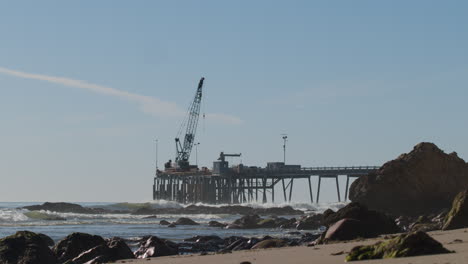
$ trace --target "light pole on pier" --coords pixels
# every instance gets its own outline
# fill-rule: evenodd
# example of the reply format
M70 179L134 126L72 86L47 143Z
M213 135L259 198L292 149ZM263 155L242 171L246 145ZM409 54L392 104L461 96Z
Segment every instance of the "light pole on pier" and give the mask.
M156 169L156 173L157 175L158 167L158 139L156 139L155 141L156 151L155 149L156 153L156 161L155 159L156 165L155 163L156 167L155 165Z
M282 134L283 138L282 136L283 142L283 161L285 165L286 163L286 147L287 137L288 139L287 134Z

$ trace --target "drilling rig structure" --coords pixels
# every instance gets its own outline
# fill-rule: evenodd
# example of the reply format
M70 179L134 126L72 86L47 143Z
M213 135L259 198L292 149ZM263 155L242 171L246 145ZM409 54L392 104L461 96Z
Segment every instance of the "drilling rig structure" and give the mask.
M195 137L199 118L202 95L202 91L204 79L204 77L202 77L199 82L198 87L195 94L194 99L190 105L186 118L183 121L175 139L176 151L176 157L175 162L178 170L183 171L189 171L191 167L189 163L189 160L192 149L195 142ZM185 130L185 134L182 143L180 138Z

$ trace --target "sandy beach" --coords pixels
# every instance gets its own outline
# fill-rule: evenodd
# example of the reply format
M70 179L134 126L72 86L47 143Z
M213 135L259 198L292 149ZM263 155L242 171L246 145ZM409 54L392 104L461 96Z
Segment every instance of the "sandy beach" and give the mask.
M228 254L195 255L175 256L133 260L125 260L117 261L117 263L178 264L194 264L198 263L211 264L238 264L245 261L251 262L253 264L267 264L278 263L301 264L319 263L323 264L334 263L343 263L346 255L354 246L372 244L385 238L381 238L351 241L347 242L324 245L320 245L313 247L307 247L303 246L272 249L239 251ZM449 231L434 231L429 233L432 237L443 244L445 248L456 252L449 254L430 255L414 257L366 261L365 263L398 263L417 264L436 263L444 264L448 263L453 264L463 264L468 263L468 229L458 229Z

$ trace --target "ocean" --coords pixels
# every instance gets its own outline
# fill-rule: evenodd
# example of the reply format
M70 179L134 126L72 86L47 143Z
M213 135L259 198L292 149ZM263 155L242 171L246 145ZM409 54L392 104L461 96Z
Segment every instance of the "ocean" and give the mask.
M143 236L152 235L178 242L197 235L216 235L222 238L231 236L260 237L267 235L274 237L286 237L292 235L287 233L295 230L287 229L283 230L278 228L270 229L223 229L208 226L208 222L213 220L221 222L230 223L241 217L240 215L212 214L194 214L186 215L176 214L172 215L166 214L158 215L154 218L146 218L150 215L140 215L109 213L105 214L91 214L61 213L46 211L35 211L31 212L20 207L31 205L42 204L42 202L27 203L21 202L0 202L0 238L11 235L20 230L27 230L48 235L56 242L74 232L80 232L98 235L107 238L115 236L130 240L137 240ZM96 207L111 210L128 210L150 205L154 208L171 207L180 207L187 206L178 203L162 201L158 202L153 201L146 203L75 203L87 207ZM289 205L296 209L307 211L322 212L328 208L335 210L343 207L346 203L313 204L300 203L293 203L289 204L242 204L253 207L275 207ZM178 226L174 228L159 225L160 220L175 221L181 217L187 217L199 223L197 226ZM316 233L322 230L310 230L306 232ZM300 217L292 215L286 215L285 218Z

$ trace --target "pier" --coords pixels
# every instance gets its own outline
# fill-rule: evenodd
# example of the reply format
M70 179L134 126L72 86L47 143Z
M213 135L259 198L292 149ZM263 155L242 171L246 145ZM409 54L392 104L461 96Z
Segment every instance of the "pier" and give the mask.
M153 186L153 200L161 199L183 203L195 203L199 202L213 204L231 204L251 202L275 202L275 188L276 184L281 184L282 195L285 201L291 201L294 190L294 182L300 179L307 179L311 203L319 202L320 197L322 180L331 179L335 181L338 201L342 201L340 194L339 176L346 177L345 196L343 200L347 200L350 178L356 178L378 170L378 166L323 167L315 167L303 168L299 165L286 165L281 162L269 162L266 168L248 167L241 165L230 168L222 153L222 158L214 162L213 170L206 169L190 171L157 171ZM312 177L318 177L318 184L316 188L316 196L314 201Z

